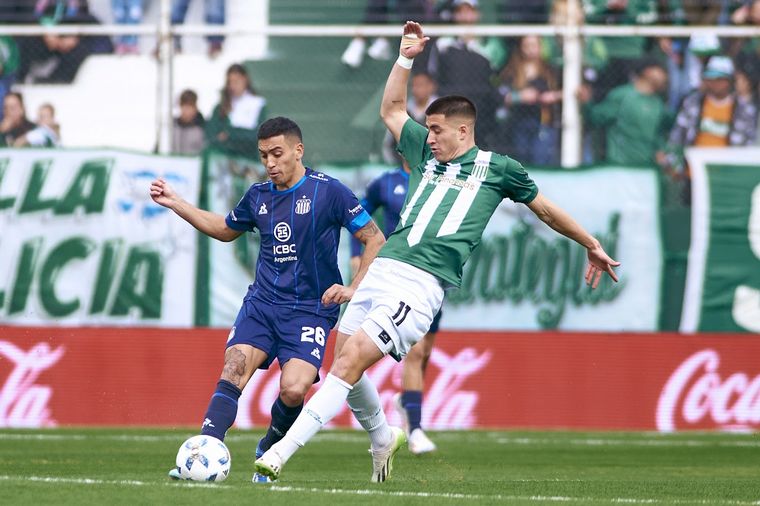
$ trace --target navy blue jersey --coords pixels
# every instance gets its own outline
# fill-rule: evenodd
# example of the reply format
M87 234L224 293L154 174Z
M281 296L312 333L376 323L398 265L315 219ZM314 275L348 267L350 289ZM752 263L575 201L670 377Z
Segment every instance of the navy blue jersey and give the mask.
M383 213L382 218L383 232L386 238L393 232L398 224L408 189L409 181L409 175L402 167L395 170L385 172L376 178L368 185L365 196L361 201L361 205L370 215L382 207ZM362 244L352 237L351 246L351 256L360 256L362 249Z
M256 269L256 280L250 285L246 299L259 300L269 304L288 307L335 319L339 312L339 305L323 306L320 301L323 292L335 283L343 284L338 267L337 254L341 227L345 227L352 234L372 220L351 190L334 178L307 168L305 176L292 188L279 192L271 182L253 184L226 219L227 226L238 231L260 231L261 242Z

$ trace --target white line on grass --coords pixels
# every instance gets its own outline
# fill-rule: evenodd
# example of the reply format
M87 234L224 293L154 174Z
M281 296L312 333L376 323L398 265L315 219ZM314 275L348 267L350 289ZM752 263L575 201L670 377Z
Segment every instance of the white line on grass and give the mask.
M256 487L278 493L306 493L359 496L404 497L409 497L425 499L468 500L560 502L581 503L607 503L643 505L648 504L678 505L682 504L736 506L760 506L760 501L716 500L659 499L637 498L605 498L558 496L531 496L448 493L397 491L388 491L376 489L348 489L280 486L272 485ZM150 482L135 480L106 480L86 478L77 478L0 475L0 481L87 485L113 485L139 487L157 485L162 486L210 488L221 490L238 490L240 487L226 486L212 483L194 482Z
M634 439L586 438L565 439L522 437L498 437L494 440L500 444L532 445L559 444L564 444L584 446L634 446L689 447L760 447L760 441L725 441L705 440L663 439L657 435L657 438L640 440Z
M586 438L579 437L570 439L545 437L512 437L493 432L493 441L499 444L530 445L566 444L580 446L642 446L665 447L737 447L760 448L760 441L737 440L733 441L682 439L672 439L655 433L645 435L644 439ZM24 433L0 432L0 440L61 441L101 440L114 441L137 442L182 441L182 434L162 435L114 434L103 434L99 435ZM349 433L326 431L316 435L314 442L332 442L365 443L369 441L363 432ZM435 434L435 439L441 441L456 441L465 442L483 433L462 431ZM241 442L258 441L260 434L230 434L225 440L229 442ZM477 437L478 442L483 438Z

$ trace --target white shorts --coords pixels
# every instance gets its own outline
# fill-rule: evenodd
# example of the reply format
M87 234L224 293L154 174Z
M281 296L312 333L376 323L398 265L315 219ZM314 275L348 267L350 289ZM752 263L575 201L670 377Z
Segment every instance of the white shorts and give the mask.
M367 273L354 294L344 313L339 325L339 332L352 335L360 328L365 331L383 353L391 355L394 359L399 360L408 353L409 349L427 333L442 304L444 293L441 282L435 276L411 265L390 258L376 258L371 264Z

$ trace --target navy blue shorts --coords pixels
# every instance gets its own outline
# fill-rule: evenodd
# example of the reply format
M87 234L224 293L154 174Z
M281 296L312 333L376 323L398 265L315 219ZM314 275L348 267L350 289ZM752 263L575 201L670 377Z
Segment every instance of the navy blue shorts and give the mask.
M250 345L267 353L268 357L259 368L267 370L276 357L281 367L293 357L309 362L319 370L322 364L325 348L330 331L336 322L334 318L328 318L305 312L246 299L243 303L228 338L227 347L239 344Z
M428 333L437 333L439 329L441 317L442 317L442 309L438 311L438 312L435 316L430 327L428 331Z

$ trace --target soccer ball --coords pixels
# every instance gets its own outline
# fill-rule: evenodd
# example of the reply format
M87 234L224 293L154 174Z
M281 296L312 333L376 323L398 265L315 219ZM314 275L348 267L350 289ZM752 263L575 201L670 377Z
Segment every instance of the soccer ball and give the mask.
M201 481L215 481L220 482L226 480L231 468L231 456L229 450L223 442L211 436L197 435L186 440L179 449L176 459L176 465L181 477L188 480Z

